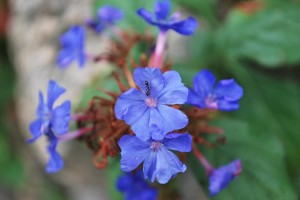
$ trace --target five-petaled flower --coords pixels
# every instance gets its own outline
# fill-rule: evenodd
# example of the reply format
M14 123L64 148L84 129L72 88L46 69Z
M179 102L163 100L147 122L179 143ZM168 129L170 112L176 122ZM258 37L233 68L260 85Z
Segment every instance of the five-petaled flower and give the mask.
M161 31L165 32L171 29L183 35L189 35L193 34L198 25L196 20L192 17L190 17L184 20L179 20L179 13L174 13L173 15L169 16L169 15L171 8L171 2L168 0L157 0L154 9L155 14L154 15L150 12L146 10L143 8L141 8L137 10L137 14L141 16L146 21L150 24L158 27Z
M234 161L228 164L217 169L214 169L210 175L209 176L209 186L210 194L211 196L215 195L222 190L228 186L228 184L238 176L239 176L242 170L241 160L234 160Z
M94 19L90 19L87 21L87 25L93 29L96 33L100 33L110 26L114 25L116 22L122 19L124 15L122 10L110 5L105 5L98 9L96 17Z
M156 200L158 196L158 192L157 189L149 185L147 181L144 180L143 174L141 170L140 170L135 173L128 173L121 176L117 179L116 187L120 192L124 193L124 199L127 200Z
M162 74L159 68L136 68L134 71L134 80L140 90L133 88L130 89L121 95L118 99L114 110L117 118L125 121L139 138L145 141L149 140L151 138L155 140L162 140L166 134L172 131L184 128L188 122L187 116L179 110L168 106L171 105L182 104L186 102L188 94L188 90L181 81L180 75L175 71L169 71Z
M83 67L86 61L86 57L84 48L85 38L85 30L83 27L79 26L72 26L69 30L60 37L60 42L62 47L58 54L57 59L57 64L61 67L63 68L69 66L76 59L80 67Z
M214 87L216 80L215 76L207 69L204 69L198 73L194 78L193 82L194 88L189 90L188 103L197 107L202 108L216 109L224 111L230 111L235 110L239 108L239 102L238 102L243 95L243 90L241 86L236 83L233 79L222 80L217 83L215 87Z
M141 141L137 136L126 135L121 138L118 143L121 149L121 170L125 172L129 172L135 169L143 162L143 167L144 177L148 179L153 183L156 178L159 183L164 184L166 183L173 177L178 173L186 171L186 165L181 162L174 153L169 150L175 150L181 152L190 152L192 139L188 133L183 134L175 133L170 133L162 140L157 141L157 140L150 139L147 141Z
M33 142L39 138L43 135L45 135L49 142L48 151L50 158L46 167L46 171L50 173L55 172L59 170L63 167L63 161L59 154L56 152L56 148L58 140L56 135L64 134L68 132L68 127L70 119L70 114L71 104L69 100L65 101L60 105L54 108L53 106L58 97L64 93L65 89L61 87L54 81L50 80L48 85L47 98L47 103L44 102L44 97L42 93L43 92L39 92L39 103L36 112L37 119L32 122L29 127L30 131L32 135L32 138L28 140L29 143Z

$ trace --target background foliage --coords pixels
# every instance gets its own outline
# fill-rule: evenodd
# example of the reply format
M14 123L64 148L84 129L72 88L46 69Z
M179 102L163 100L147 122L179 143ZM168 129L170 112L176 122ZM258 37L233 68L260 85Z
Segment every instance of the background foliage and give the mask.
M256 200L295 200L300 198L300 122L300 67L300 2L296 0L271 0L249 1L227 0L173 0L173 10L179 9L196 16L200 24L196 34L187 40L185 51L188 57L174 62L174 68L180 72L186 85L190 85L193 77L196 72L204 68L210 69L221 79L233 77L243 86L245 93L238 111L231 113L220 113L212 123L224 129L227 136L228 143L215 149L202 148L203 152L214 165L218 166L228 163L233 159L241 158L243 166L243 172L239 178L231 184L228 188L212 199L229 200L235 199ZM11 142L13 138L6 133L14 131L13 89L15 80L12 64L8 61L4 39L1 37L0 54L0 185L0 192L8 190L19 191L26 176L23 172L21 153L14 150L18 142ZM95 0L95 12L99 6L107 3L123 8L126 18L120 25L143 33L145 29L156 32L155 28L150 28L136 15L135 10L142 7L152 10L154 0L145 1L141 0L130 1L120 0L113 0L107 1ZM205 190L207 186L206 178L200 164L191 157L189 159L189 166ZM51 183L46 182L47 189L44 193L43 199L63 199L63 195L59 195L58 189ZM111 180L115 180L120 171L113 161L108 174ZM114 191L114 182L110 180L109 184L113 199L119 198L119 194ZM111 81L101 81L110 88L116 87ZM91 89L85 97L92 97L96 91ZM250 8L240 3L250 3L255 6ZM83 103L89 99L83 99Z

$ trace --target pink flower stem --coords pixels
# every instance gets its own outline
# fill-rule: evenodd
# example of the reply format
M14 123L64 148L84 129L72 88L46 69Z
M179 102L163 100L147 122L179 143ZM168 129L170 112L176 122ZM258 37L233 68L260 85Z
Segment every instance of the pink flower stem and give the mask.
M196 157L200 162L202 164L206 171L206 174L209 176L212 172L214 169L214 168L207 160L197 148L193 145L192 149L194 154Z
M160 31L160 32L157 38L156 47L154 52L151 57L149 64L150 67L158 68L162 68L164 62L165 50L167 39L167 32L165 31Z
M57 137L60 142L68 141L79 137L82 136L87 133L92 131L93 129L93 127L86 127L75 131L66 133L67 134L60 135Z

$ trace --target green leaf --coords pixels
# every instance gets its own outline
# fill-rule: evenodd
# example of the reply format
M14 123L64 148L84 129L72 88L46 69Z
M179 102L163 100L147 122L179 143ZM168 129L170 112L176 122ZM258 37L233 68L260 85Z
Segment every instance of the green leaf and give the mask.
M214 125L221 127L225 130L228 141L228 143L213 150L209 149L203 151L210 161L217 167L227 164L235 159L240 159L242 162L243 170L240 176L236 180L232 181L228 187L213 198L211 199L229 200L236 199L259 200L263 199L266 200L284 200L282 199L296 200L296 195L292 188L286 169L284 161L284 151L280 142L275 135L259 135L253 134L249 123L240 120L226 119L222 119L214 122Z
M237 76L239 81L243 86L245 91L245 95L242 101L241 108L237 115L241 118L248 121L253 126L254 134L261 134L276 135L280 138L284 145L287 155L288 166L294 182L296 177L300 177L299 167L300 169L299 156L300 133L299 135L300 126L299 122L300 116L300 96L299 85L292 81L286 78L276 79L261 74L247 68L236 65L231 69ZM298 185L298 192L300 189Z
M266 67L274 68L279 67L285 64L292 65L300 62L300 55L299 51L300 41L300 25L299 21L300 17L300 4L292 4L290 3L279 7L267 8L253 15L248 15L241 12L243 11L233 10L228 17L224 25L220 29L218 33L218 48L221 48L228 57L238 60L241 59L247 59L252 60Z

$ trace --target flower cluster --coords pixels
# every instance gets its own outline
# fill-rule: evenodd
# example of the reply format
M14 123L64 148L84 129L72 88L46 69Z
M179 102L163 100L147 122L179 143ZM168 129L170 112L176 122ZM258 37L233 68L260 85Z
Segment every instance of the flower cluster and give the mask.
M68 130L68 126L70 119L70 113L71 105L69 100L64 102L59 106L53 108L53 106L58 97L64 93L65 89L61 87L54 81L50 80L48 85L47 96L47 101L45 104L43 94L39 91L39 103L36 112L37 119L33 121L30 125L30 131L33 137L27 141L30 143L32 143L43 135L45 135L49 141L49 145L47 149L50 156L46 169L47 172L54 172L58 171L62 168L64 164L62 159L60 155L56 152L56 148L58 140L58 135L65 134Z
M194 85L194 89L189 91L188 103L195 106L201 108L216 109L224 111L230 111L235 110L239 108L239 104L238 102L243 95L243 89L232 79L222 80L218 82L214 88L216 80L215 76L208 70L204 69L195 76L193 81Z
M85 29L83 27L79 26L73 26L65 33L61 36L60 41L62 48L58 53L57 62L58 65L63 68L68 66L69 65L75 60L77 61L80 67L84 66L86 62L86 56L84 50L85 33Z
M243 88L233 79L225 79L216 83L216 79L212 72L207 69L203 69L195 75L192 89L185 86L179 73L172 69L166 58L168 30L172 30L182 35L188 36L194 33L198 25L197 21L192 17L179 21L179 13L170 14L171 4L169 0L157 0L154 9L154 14L142 8L137 10L137 14L149 24L159 28L159 33L156 40L155 48L148 57L142 52L139 61L135 61L131 56L130 52L136 44L142 41L148 45L150 50L153 45L153 40L152 36L124 31L116 28L116 23L124 17L123 11L110 5L105 5L98 10L96 17L89 19L86 24L89 29L77 25L72 27L60 37L61 49L58 54L57 63L59 67L66 67L76 60L81 68L89 61L94 62L108 61L117 66L112 75L118 86L119 92L114 92L101 89L108 97L94 96L91 100L88 107L71 116L71 105L69 100L54 108L54 102L66 91L54 81L49 81L47 99L47 103L44 102L43 93L39 92L39 102L36 114L38 118L30 124L30 130L33 136L28 142L33 142L43 134L48 138L49 142L48 150L50 158L46 168L46 172L55 172L63 168L63 160L56 150L57 142L80 138L93 153L93 164L100 169L104 169L108 164L108 157L115 157L121 154L120 169L127 173L119 178L117 182L117 189L122 192L126 200L142 199L153 200L159 198L157 189L148 184L147 180L161 184L166 184L179 173L184 173L187 169L185 154L191 151L203 166L209 178L209 185L210 195L215 195L222 190L242 172L241 160L236 160L229 164L219 168L214 168L198 149L199 145L213 147L222 141L223 130L209 125L210 113L220 111L233 111L239 109L239 101L243 95ZM110 37L113 49L105 54L95 55L85 52L85 36L87 30L91 30L97 34L106 34ZM214 144L205 139L206 133L218 135L218 141ZM77 129L70 133L68 129L71 118L77 123ZM113 30L106 33L105 30Z

